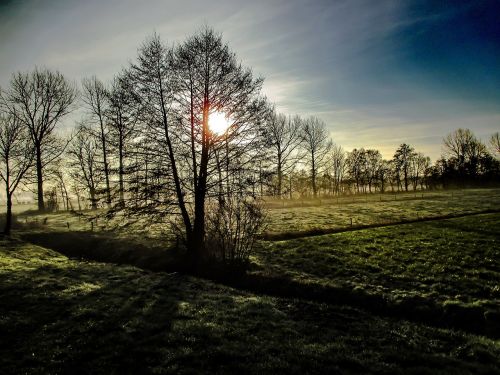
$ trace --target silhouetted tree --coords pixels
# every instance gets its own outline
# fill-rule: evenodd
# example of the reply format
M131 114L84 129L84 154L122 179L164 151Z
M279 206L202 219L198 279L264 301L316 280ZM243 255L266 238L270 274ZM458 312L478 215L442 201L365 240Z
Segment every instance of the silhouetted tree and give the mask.
M94 132L87 126L83 124L79 124L76 130L76 134L73 138L68 148L67 152L69 157L68 164L70 175L75 182L84 187L88 194L92 210L97 208L99 184L102 182L104 175L99 168L98 161L101 157L99 140L94 136Z
M314 197L317 197L318 188L317 187L317 178L319 171L324 165L328 154L332 146L332 143L329 138L326 128L326 124L321 120L315 117L310 117L302 121L301 134L302 146L308 155L306 163L309 166L311 175L311 183Z
M360 149L354 149L348 153L346 161L348 173L352 181L354 181L356 186L356 190L359 194L364 183L365 174L366 158L366 151L362 148Z
M499 132L495 132L490 138L490 145L493 152L497 157L500 156L500 134Z
M138 60L129 70L135 93L143 107L142 118L148 130L145 136L154 150L157 160L169 174L165 177L172 182L165 187L172 187L168 196L172 199L180 214L186 246L194 262L206 255L206 199L212 195L219 196L218 188L220 184L217 168L224 165L228 171L224 177L226 185L225 191L243 193L244 167L252 163L252 151L260 141L262 119L267 112L266 102L259 96L262 80L253 78L251 71L238 64L234 55L213 30L205 28L174 50L165 46L156 34L140 47ZM228 129L222 134L215 133L210 127L210 116L215 113L224 113L230 123ZM216 160L217 152L220 157Z
M297 161L297 151L301 141L301 124L299 116L293 118L274 112L272 112L266 122L265 136L271 150L270 155L272 162L276 167L277 181L277 194L281 199L283 187L283 174L288 172L294 166Z
M4 94L3 103L9 107L11 112L15 112L19 120L28 130L29 136L35 147L38 209L42 212L45 208L43 188L44 178L44 168L58 158L65 150L55 141L54 130L61 119L71 111L77 94L75 86L67 81L61 73L48 70L35 68L31 73L15 73L12 77L9 90Z
M405 191L408 191L409 181L409 177L411 163L416 154L413 147L412 147L407 144L403 143L399 147L396 151L393 158L395 168L403 175L403 179Z
M108 111L109 106L108 97L109 99L109 94L104 85L96 76L82 79L82 99L90 113L92 119L98 124L99 128L97 134L100 144L102 161L106 187L106 202L109 208L111 204L111 199L110 176L108 157L108 130L106 124L106 111Z
M28 170L32 165L34 158L34 150L25 127L24 126L16 113L5 113L0 115L0 177L3 181L5 185L6 199L6 220L4 230L4 234L9 234L12 226L12 197L18 186L23 181Z
M109 120L109 140L116 150L118 161L118 192L119 206L124 207L125 203L124 195L125 191L126 159L129 155L129 151L130 143L136 135L136 126L139 119L139 112L141 108L137 106L136 98L134 96L131 85L132 83L126 73L115 77L108 94L109 106L107 110L106 115Z
M333 192L338 195L340 193L343 180L346 170L346 153L340 145L333 145L331 150L330 157L330 169L332 178L333 188Z

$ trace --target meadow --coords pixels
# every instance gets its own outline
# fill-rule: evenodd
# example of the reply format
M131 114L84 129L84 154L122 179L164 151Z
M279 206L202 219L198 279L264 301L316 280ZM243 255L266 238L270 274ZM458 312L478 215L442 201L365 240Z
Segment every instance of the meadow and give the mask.
M250 267L246 275L236 278L225 278L211 273L205 278L191 276L177 268L175 253L164 246L159 231L147 236L128 227L111 231L100 220L90 229L89 213L84 217L67 213L18 215L19 228L12 240L3 239L0 248L0 368L2 373L191 373L195 372L290 373L499 373L500 367L500 190L490 189L416 194L358 196L324 201L267 202L269 213L268 226L251 257ZM315 235L314 230L339 233ZM265 233L280 234L266 238Z

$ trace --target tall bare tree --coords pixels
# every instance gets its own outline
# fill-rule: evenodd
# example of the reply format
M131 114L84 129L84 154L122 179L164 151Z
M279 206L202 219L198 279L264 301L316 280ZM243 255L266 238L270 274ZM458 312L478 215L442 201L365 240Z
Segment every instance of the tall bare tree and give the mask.
M327 156L332 146L332 142L330 141L328 133L326 129L326 124L321 120L316 117L310 117L304 120L301 127L301 135L302 145L308 156L307 164L310 168L311 178L311 183L314 197L317 197L318 190L317 183L317 177L327 158Z
M363 147L359 149L354 149L348 153L346 161L347 167L351 180L355 182L357 194L365 190L364 188L366 180L366 151Z
M118 163L118 182L119 206L125 207L125 200L124 196L125 190L126 165L129 154L130 143L136 135L136 126L139 120L139 113L141 108L137 106L136 98L134 96L130 79L126 73L124 73L115 77L112 83L111 88L108 94L109 106L106 115L109 120L110 134L110 141L114 147L117 153Z
M395 167L399 172L403 174L403 179L405 191L409 191L408 190L410 179L410 170L411 164L413 159L416 155L414 148L403 142L398 148L395 153L393 158Z
M156 148L156 158L168 169L173 188L169 197L175 197L175 204L181 217L187 248L195 261L205 254L206 204L212 188L218 187L216 152L226 159L219 162L235 165L250 162L251 158L245 156L253 143L262 120L262 109L265 103L259 96L262 80L253 78L251 71L238 64L234 55L213 30L206 28L190 38L174 51L163 44L156 34L146 42L139 51L138 61L129 69L135 92L144 109L142 113L149 133L145 135ZM227 130L220 135L210 128L210 116L216 113L223 113L230 122ZM228 174L225 178L228 184L232 175L236 181L241 181L238 169L233 168L237 173Z
M68 164L71 178L87 191L92 210L97 208L99 186L103 179L104 174L99 167L98 161L101 157L99 139L95 137L92 129L84 124L79 124L76 130L76 134L73 138L68 148L67 152L69 157Z
M9 88L4 96L4 103L17 114L19 120L27 129L35 150L38 208L41 212L45 209L43 189L44 177L44 168L58 158L64 150L57 146L54 142L55 137L54 130L63 117L73 110L72 104L76 101L77 90L60 72L36 68L31 73L13 73Z
M265 136L271 149L271 156L276 167L277 179L277 195L282 198L283 175L293 168L298 159L297 151L301 141L301 124L300 119L297 115L293 119L283 114L279 114L273 111L266 122Z
M108 101L109 95L104 85L95 75L91 77L82 79L82 85L83 89L82 94L82 99L91 115L91 118L96 121L99 127L98 132L97 132L101 150L101 154L106 187L106 202L109 209L111 202L110 175L108 157L108 130L106 124L106 112L108 109Z
M490 140L490 145L493 152L497 157L500 156L500 133L498 132L495 133L491 135L489 142Z
M486 146L468 129L464 129L460 128L449 134L445 137L443 141L445 152L448 155L456 162L457 167L460 178L463 179L467 176L474 178L479 173L478 168L480 163L480 159L487 154Z
M333 145L330 157L331 158L330 163L330 167L332 178L333 186L333 190L335 194L339 195L341 191L341 187L346 170L346 153L343 148L339 145Z
M0 114L0 177L3 181L5 185L7 211L6 212L6 220L4 230L4 234L9 234L12 226L12 198L14 193L19 185L24 179L28 170L32 166L34 157L34 149L31 143L26 129L19 118L15 113L8 113L4 114Z

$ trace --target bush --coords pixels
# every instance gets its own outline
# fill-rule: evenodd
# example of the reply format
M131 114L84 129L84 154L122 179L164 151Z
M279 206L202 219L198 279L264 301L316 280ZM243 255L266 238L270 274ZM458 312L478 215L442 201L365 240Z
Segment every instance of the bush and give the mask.
M256 200L248 201L241 197L233 197L208 207L206 215L206 238L205 242L207 255L211 258L224 263L247 263L251 250L255 243L257 236L263 228L265 221L265 217L262 204Z

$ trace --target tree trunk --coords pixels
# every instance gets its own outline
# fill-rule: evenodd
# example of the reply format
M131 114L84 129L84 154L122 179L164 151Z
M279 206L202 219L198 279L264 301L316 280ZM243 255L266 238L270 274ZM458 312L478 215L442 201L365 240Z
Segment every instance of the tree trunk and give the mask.
M278 163L278 171L277 169L278 175L278 181L277 194L281 200L282 198L282 180L283 178L282 173L281 158L279 158Z
M11 230L12 222L12 196L10 193L8 187L6 193L7 205L6 220L5 224L4 233L5 235L9 235Z
M123 140L121 135L120 134L119 145L119 204L122 208L123 207L125 206L124 197L124 180L123 182L124 174L123 153Z
M96 210L97 208L97 201L95 195L95 188L91 188L90 191L91 208L92 210Z
M104 169L106 186L106 202L109 209L111 205L110 183L109 178L109 173L107 157L107 151L105 137L103 119L102 121L102 117L99 113L100 126L101 134L101 140L103 156Z
M312 155L312 171L311 169L312 174L311 175L312 181L313 195L315 199L317 196L316 176L316 168L315 164L314 155Z
M38 144L36 147L36 163L37 185L37 190L38 210L41 212L45 211L44 197L43 190L42 162L41 157L41 152L40 147Z

